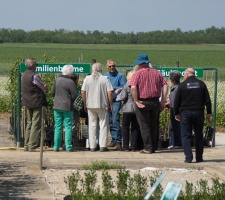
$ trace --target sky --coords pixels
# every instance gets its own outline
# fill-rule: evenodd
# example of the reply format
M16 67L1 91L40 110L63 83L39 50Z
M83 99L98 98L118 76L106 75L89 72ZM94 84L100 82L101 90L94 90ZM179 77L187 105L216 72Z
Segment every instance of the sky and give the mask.
M101 32L107 33L111 31L115 31L125 33L132 32L136 33L141 32L172 30L181 29L182 32L187 31L204 30L213 26L217 28L225 27L225 0L79 0L0 0L1 5L0 20L0 29L4 28L9 29L21 29L26 31L41 30L55 30L64 29L70 31L76 30L85 32L97 30Z

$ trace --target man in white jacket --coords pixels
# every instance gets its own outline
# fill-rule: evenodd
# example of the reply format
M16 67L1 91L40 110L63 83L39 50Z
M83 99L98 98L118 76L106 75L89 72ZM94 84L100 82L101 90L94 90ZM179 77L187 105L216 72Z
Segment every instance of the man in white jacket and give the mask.
M92 66L92 74L86 77L84 80L81 90L82 97L84 105L84 111L88 112L89 136L90 148L92 152L96 150L96 142L97 124L99 120L100 133L99 136L99 144L101 152L108 151L107 146L108 138L107 138L109 126L109 111L112 111L112 105L113 99L112 94L113 88L108 78L108 77L102 75L102 65L99 63L94 63Z

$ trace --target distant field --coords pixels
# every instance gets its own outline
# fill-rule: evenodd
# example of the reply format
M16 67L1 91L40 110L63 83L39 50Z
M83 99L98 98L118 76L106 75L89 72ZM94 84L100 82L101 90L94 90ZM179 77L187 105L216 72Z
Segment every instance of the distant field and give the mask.
M44 54L49 58L55 58L60 63L75 63L82 62L91 63L92 59L95 59L104 65L107 59L115 59L118 64L133 64L139 53L144 53L148 54L151 61L154 66L165 66L170 67L174 66L176 61L179 61L181 67L214 67L218 69L220 79L225 79L225 45L109 45L67 44L9 44L0 44L0 74L3 75L8 72L9 67L13 65L14 61L19 58L35 57L40 62L44 62Z

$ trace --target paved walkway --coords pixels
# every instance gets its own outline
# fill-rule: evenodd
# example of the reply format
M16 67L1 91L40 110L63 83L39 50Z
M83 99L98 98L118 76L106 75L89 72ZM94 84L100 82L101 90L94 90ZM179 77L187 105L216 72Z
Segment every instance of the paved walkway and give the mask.
M67 153L66 151L54 152L50 149L44 150L42 164L43 168L66 169L81 169L83 164L91 163L96 160L103 160L112 163L117 163L125 166L130 169L138 169L146 167L151 167L162 168L166 167L175 168L184 168L191 167L203 169L212 175L218 176L221 180L225 181L225 133L216 133L216 147L210 148L205 148L204 153L204 163L184 163L184 156L182 150L160 150L153 154L141 154L138 152L121 152L117 151L101 152L80 151ZM9 140L9 135L7 131L7 127L3 127L3 123L0 123L1 127L0 128L0 199L22 199L26 200L31 199L57 199L46 182L40 169L40 152L24 152L23 150L8 146L12 144Z

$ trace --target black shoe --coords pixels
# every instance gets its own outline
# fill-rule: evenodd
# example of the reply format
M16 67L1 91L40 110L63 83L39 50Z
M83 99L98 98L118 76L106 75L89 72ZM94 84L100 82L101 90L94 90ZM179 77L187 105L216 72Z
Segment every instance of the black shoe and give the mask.
M100 147L100 152L105 152L110 150L106 147Z
M183 162L188 163L192 163L192 161L190 160L186 160Z
M91 152L95 152L96 150L96 148L90 148L90 149Z
M128 148L122 148L121 151L128 152L131 150Z
M204 162L203 159L196 159L196 163L203 162Z
M155 149L151 149L150 152L151 153L155 153Z

